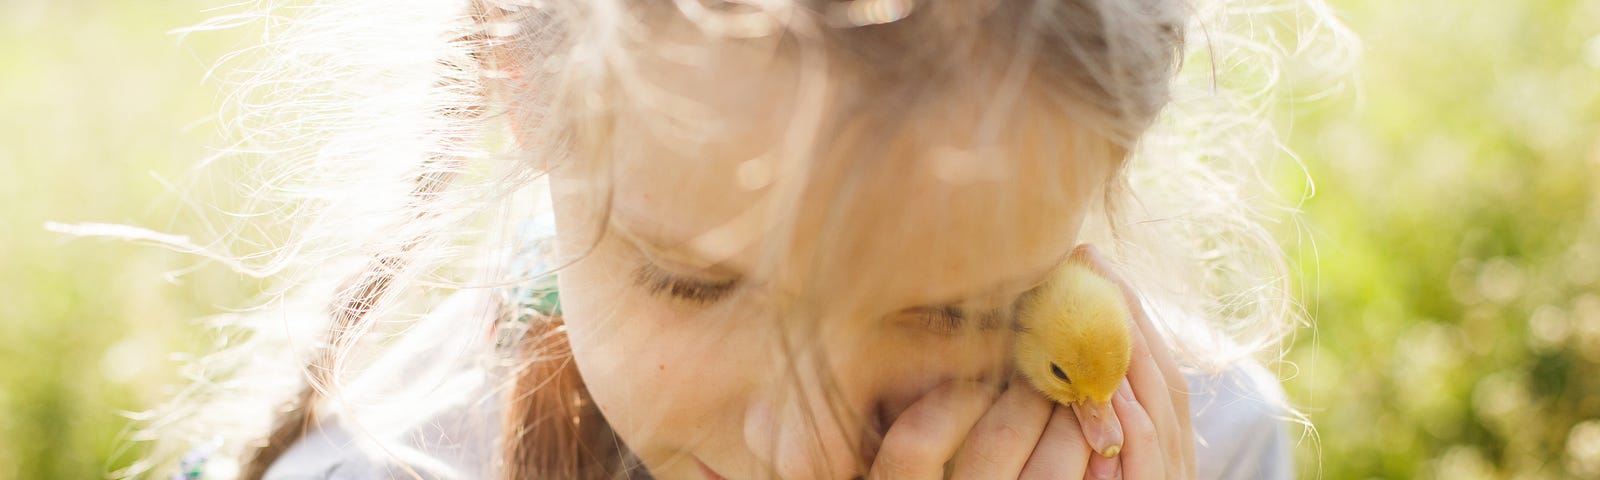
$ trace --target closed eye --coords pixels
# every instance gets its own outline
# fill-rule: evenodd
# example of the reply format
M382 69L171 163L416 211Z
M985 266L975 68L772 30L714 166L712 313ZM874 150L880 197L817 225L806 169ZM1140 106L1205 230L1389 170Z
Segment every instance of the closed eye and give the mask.
M1006 319L1006 309L991 309L975 310L953 305L919 307L910 309L906 312L923 317L925 326L931 329L943 333L952 333L968 326L968 320L975 318L979 329L986 330L995 330L1003 327Z
M724 298L737 289L740 283L739 279L712 281L687 278L670 273L647 261L640 264L633 273L635 283L653 295L689 302L701 306L708 305Z

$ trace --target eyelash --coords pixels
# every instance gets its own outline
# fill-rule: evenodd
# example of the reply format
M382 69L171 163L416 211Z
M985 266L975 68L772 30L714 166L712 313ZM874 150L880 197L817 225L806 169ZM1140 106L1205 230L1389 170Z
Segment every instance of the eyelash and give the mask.
M713 282L683 278L665 271L651 263L642 263L634 271L634 282L654 296L688 302L701 307L720 301L739 287L740 280L736 279ZM967 311L959 306L950 305L919 309L925 326L938 332L954 332L960 330L967 322L969 315ZM1005 319L1006 314L1002 309L981 311L976 315L982 325L998 324Z
M1008 319L1008 312L1003 309L993 309L971 312L958 306L948 305L947 306L923 308L917 311L924 316L924 323L928 328L942 332L953 332L962 329L971 316L977 319L979 328L993 328L999 326Z
M722 299L735 290L739 284L739 279L712 282L683 278L669 273L650 263L642 263L634 272L635 283L653 295L687 302L700 306L708 305Z
M961 308L954 306L944 306L924 309L925 324L930 328L939 331L955 331L960 329L963 325L966 319L966 315Z

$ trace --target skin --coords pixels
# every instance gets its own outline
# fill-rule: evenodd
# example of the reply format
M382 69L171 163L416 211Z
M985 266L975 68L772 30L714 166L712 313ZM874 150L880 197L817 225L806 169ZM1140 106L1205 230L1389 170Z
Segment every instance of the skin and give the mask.
M1111 158L1079 154L1077 128L1052 110L1022 107L999 141L981 145L971 134L979 107L939 106L880 140L865 137L879 127L870 118L826 132L832 146L805 156L814 181L793 189L781 172L765 185L751 181L747 160L772 157L793 107L780 92L794 91L777 67L732 87L715 64L660 75L664 89L712 107L723 121L709 140L690 144L647 113L619 107L608 136L627 139L603 154L614 160L611 208L593 201L594 177L579 167L551 171L560 253L582 257L560 274L565 320L576 363L595 402L620 437L657 479L706 479L702 465L724 478L944 478L948 464L954 478L1085 478L1112 471L1124 478L1194 478L1193 443L1183 379L1169 354L1132 296L1127 299L1137 321L1129 381L1111 401L1127 439L1120 457L1110 460L1091 454L1070 407L1056 405L1010 374L1008 328L937 328L929 325L927 309L956 302L982 309L1004 307L1041 281L1076 246L1078 230L1113 167ZM737 279L742 286L713 302L690 302L653 292L634 281L641 264L701 282ZM949 151L974 152L1001 173L971 182L953 181L929 160ZM785 192L800 196L793 209L772 208ZM608 226L598 239L581 234L598 219Z

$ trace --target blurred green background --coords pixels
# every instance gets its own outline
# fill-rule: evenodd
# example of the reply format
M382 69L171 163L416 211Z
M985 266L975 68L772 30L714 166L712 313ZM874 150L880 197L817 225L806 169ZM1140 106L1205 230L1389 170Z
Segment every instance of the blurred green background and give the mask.
M1300 448L1306 475L1320 471L1330 478L1600 478L1600 202L1600 1L1334 1L1367 45L1354 107L1301 110L1290 139L1316 181L1316 196L1303 207L1318 249L1311 251L1308 241L1285 244L1299 249L1307 309L1318 319L1316 331L1302 331L1291 356L1300 375L1287 383L1292 399L1308 407L1320 433L1320 463L1311 448Z
M1297 336L1287 388L1317 427L1297 448L1303 478L1600 478L1600 192L1600 1L1334 1L1334 6L1366 44L1363 60L1344 95L1295 107L1289 139L1316 181L1316 196L1305 202L1306 227L1300 236L1288 228L1283 241L1299 261L1303 302L1318 324ZM180 44L164 31L198 23L216 3L187 0L140 2L6 0L0 8L0 218L0 362L0 478L98 478L138 458L139 450L128 450L125 411L137 411L164 397L177 374L167 351L193 349L200 340L186 320L238 302L240 281L206 271L164 284L162 273L189 265L182 257L119 242L68 240L42 230L46 221L104 221L192 231L159 178L177 178L218 139L205 120L215 108L216 86L200 81L208 63L241 45L239 33L207 33ZM1303 190L1298 177L1285 177L1285 191Z
M240 282L212 267L174 283L162 282L164 273L193 264L194 260L126 242L66 239L43 229L46 221L96 221L126 223L191 232L197 229L178 220L181 209L156 175L176 181L218 141L212 125L201 122L215 111L216 86L200 82L207 66L221 55L242 45L242 35L208 34L181 45L165 31L198 23L217 2L186 0L146 2L0 0L0 236L0 360L0 479L99 479L139 458L139 452L118 450L128 445L126 412L146 409L166 398L177 378L170 350L196 350L199 333L184 320L217 313L217 307L240 304Z

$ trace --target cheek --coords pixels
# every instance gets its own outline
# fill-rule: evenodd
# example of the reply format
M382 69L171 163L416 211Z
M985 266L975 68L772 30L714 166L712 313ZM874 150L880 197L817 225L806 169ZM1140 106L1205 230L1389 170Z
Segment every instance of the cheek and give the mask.
M867 351L861 363L865 365L875 365L884 371L879 375L882 394L887 398L903 398L908 395L916 396L940 384L951 381L969 381L998 385L1005 378L1010 364L1007 349L1010 338L1009 333L989 331L985 332L974 332L955 338L935 334L901 335L902 340L882 342L884 347Z
M754 362L735 360L751 356L750 343L734 341L725 325L735 323L674 307L633 284L631 272L636 260L618 239L606 238L588 255L559 274L565 322L575 361L593 399L617 432L635 449L647 449L714 422L714 416L723 406L737 404L744 392Z
M650 293L635 283L634 272L642 261L637 252L618 237L609 235L587 255L559 273L563 310L574 350L592 358L580 362L614 365L618 373L629 372L636 374L646 367L656 371L669 371L672 365L705 361L741 344L729 341L734 326L749 323L729 320L740 315L734 308L724 308L702 311Z

